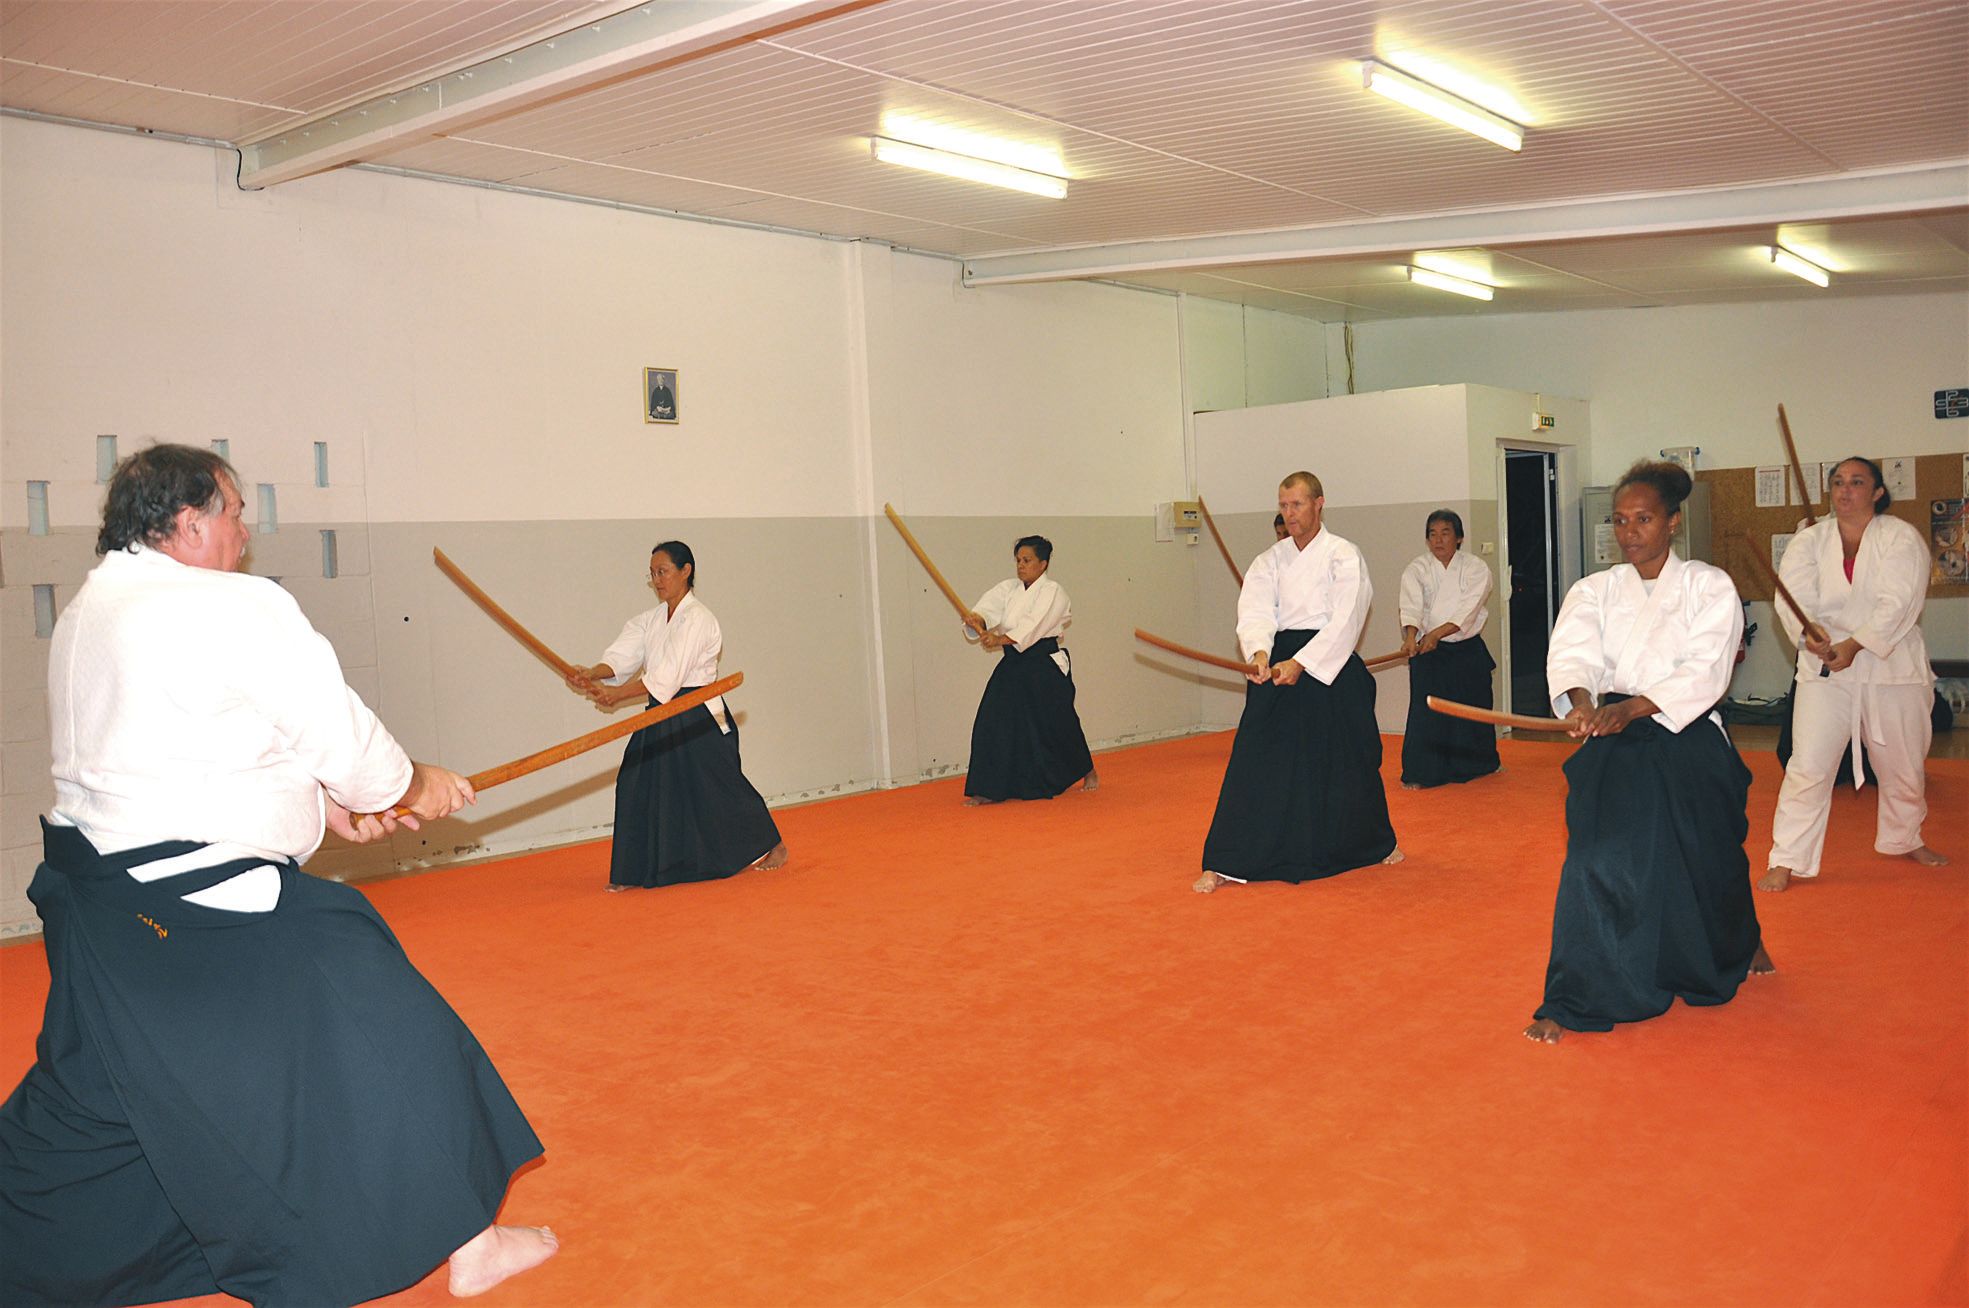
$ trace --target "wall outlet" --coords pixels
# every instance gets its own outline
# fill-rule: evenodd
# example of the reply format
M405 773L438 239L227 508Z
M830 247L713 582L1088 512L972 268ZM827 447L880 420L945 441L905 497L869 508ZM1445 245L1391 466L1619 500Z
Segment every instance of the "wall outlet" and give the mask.
M1478 550L1479 555L1484 556L1493 556L1495 553L1495 541L1484 541L1479 543Z

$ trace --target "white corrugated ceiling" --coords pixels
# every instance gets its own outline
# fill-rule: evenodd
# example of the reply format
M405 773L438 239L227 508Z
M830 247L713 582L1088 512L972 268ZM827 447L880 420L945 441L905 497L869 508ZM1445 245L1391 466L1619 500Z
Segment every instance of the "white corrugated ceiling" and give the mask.
M1906 177L1969 161L1969 1L1908 0L884 0L421 138L381 143L360 157L378 165L850 238L870 238L973 260L976 271L1039 252L1163 243L1157 254L1107 276L1334 320L1828 294L1775 270L1753 250L1779 236L1819 251L1836 273L1833 294L1969 287L1969 195L1911 216L1885 211ZM0 104L18 110L251 144L282 138L363 101L498 58L551 34L666 5L524 0L0 0ZM873 163L867 141L895 113L1058 148L1073 179L1067 200L1046 200ZM1831 179L1875 202L1835 207L1804 196L1760 220L1553 241L1532 217L1554 206L1617 197L1642 218L1679 195ZM1416 71L1445 66L1510 96L1530 131L1515 155L1362 92L1358 61L1372 56ZM1457 300L1405 281L1409 250L1366 248L1405 219L1491 213L1482 247L1459 255L1500 288L1491 304ZM1348 256L1225 261L1227 235L1298 228L1359 234Z

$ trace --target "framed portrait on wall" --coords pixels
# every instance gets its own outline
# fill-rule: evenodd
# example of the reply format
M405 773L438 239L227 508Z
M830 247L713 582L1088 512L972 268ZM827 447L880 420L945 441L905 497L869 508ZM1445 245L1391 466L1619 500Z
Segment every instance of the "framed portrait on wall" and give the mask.
M678 370L671 368L646 367L644 371L643 400L646 423L661 423L674 424L679 422Z

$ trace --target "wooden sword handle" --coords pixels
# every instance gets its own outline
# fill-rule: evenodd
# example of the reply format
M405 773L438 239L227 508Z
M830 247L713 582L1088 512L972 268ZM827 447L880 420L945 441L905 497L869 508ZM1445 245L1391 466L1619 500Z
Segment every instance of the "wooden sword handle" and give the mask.
M471 775L468 779L474 791L479 792L540 770L594 749L646 727L680 715L736 688L744 682L743 672L735 672L727 677L592 732ZM390 811L400 817L411 812L407 807L398 806Z
M1431 695L1425 699L1427 707L1439 713L1456 718L1526 730L1552 732L1565 730L1563 720L1508 713L1467 704Z
M490 617L529 650L566 678L579 676L578 670L548 647L493 600L438 548L433 549L435 565Z
M1244 578L1204 501L1199 494L1197 502L1200 513L1224 561L1241 589Z
M1812 507L1815 497L1806 483L1783 404L1778 404L1778 420L1792 471L1797 481L1804 509L1807 525L1814 525L1817 520Z
M966 623L974 616L973 612L959 597L891 504L885 503L884 512L901 535L908 547L928 573L938 588Z
M1798 619L1806 636L1820 643L1829 643L1829 635L1808 616L1751 537L1746 534L1741 537L1755 563L1772 584L1776 592Z
M1133 632L1136 639L1178 655L1211 666L1245 675L1251 674L1255 669L1252 663L1235 661L1221 656L1194 649L1149 633L1137 627Z

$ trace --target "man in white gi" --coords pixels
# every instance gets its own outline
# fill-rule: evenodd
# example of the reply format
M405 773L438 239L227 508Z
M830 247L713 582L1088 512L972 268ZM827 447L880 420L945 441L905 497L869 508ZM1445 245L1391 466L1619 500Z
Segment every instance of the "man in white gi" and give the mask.
M1312 473L1299 470L1280 483L1278 505L1288 533L1248 567L1238 607L1238 638L1251 667L1245 705L1203 855L1204 872L1192 888L1208 894L1227 882L1312 880L1375 863L1400 862L1380 776L1381 742L1374 712L1375 682L1354 650L1371 601L1371 588L1359 548L1323 528L1323 487Z
M0 1110L0 1301L10 1305L140 1303L223 1291L255 1303L348 1304L400 1290L448 1259L453 1293L476 1294L555 1252L551 1232L491 1223L512 1172L542 1150L475 1038L414 968L361 893L299 871L328 828L358 843L418 819L443 818L474 798L465 777L410 760L344 680L332 649L278 584L238 572L248 539L236 474L211 450L161 444L124 460L110 484L96 568L60 617L52 643L48 686L56 809L43 823L45 859L29 891L44 924L51 984L35 1065Z

